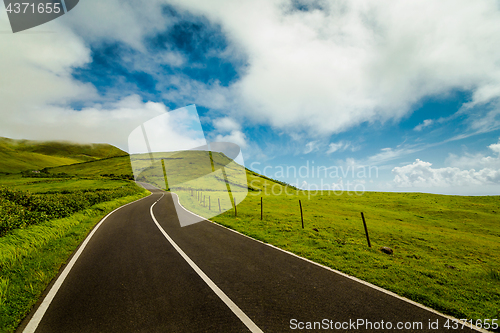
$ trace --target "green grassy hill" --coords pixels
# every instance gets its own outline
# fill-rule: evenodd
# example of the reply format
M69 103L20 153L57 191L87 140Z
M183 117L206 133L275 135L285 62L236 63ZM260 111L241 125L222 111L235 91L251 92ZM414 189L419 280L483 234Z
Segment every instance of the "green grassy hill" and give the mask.
M260 175L236 164L223 153L212 152L213 170L210 155L207 151L183 151L170 153L154 153L157 162L151 164L150 155L146 154L132 156L133 163L129 156L114 157L106 159L50 168L45 169L50 174L63 174L69 177L74 177L118 179L133 179L132 164L139 172L138 181L149 183L157 187L165 189L166 185L163 170L164 165L167 175L169 188L180 196L184 206L193 212L209 217L216 213L213 209L215 203L220 204L222 210L231 209L235 199L238 203L245 198L247 192L257 193L277 186L281 187L285 184ZM226 178L229 183L231 193L229 194L222 170L223 165ZM198 203L198 198L205 200L203 206ZM163 164L158 160L163 158Z
M94 177L112 174L118 176L133 176L129 155L123 156L112 157L95 161L85 162L69 165L47 168L47 171L52 174L64 173L69 175L89 177Z
M227 157L218 153L212 153L213 167L206 152L190 151L162 156L164 163L151 164L148 155L136 156L134 163L149 182L164 187L163 167L171 174L169 186L179 197L182 204L193 212L253 237L352 275L455 317L476 319L497 318L500 299L500 231L498 214L500 210L500 196L451 196L420 193L394 193L370 192L360 195L350 192L314 192L302 191L245 169L247 184L230 173L235 167ZM61 153L50 151L51 145L19 145L14 149L3 140L0 145L0 157L9 156L10 160L0 160L0 167L17 170L27 164L25 157L32 158L31 165L38 163L46 168L48 178L22 178L20 174L0 176L0 184L15 188L37 192L78 188L116 188L128 183L132 176L130 156L113 156L123 152L110 149L107 157L105 147L65 147ZM221 165L226 169L228 181L232 184L230 199L221 183ZM372 247L367 247L360 211L364 212L368 226ZM395 250L392 256L379 251L385 245ZM303 207L305 228L301 226L299 199ZM219 216L219 200L223 210L230 209ZM263 220L259 219L263 197ZM238 205L235 217L234 200ZM57 178L57 174L63 174L64 178Z
M110 158L68 165L47 168L47 171L51 174L64 173L71 176L88 177L95 177L105 175L114 175L120 178L126 178L133 175L131 163L129 156L120 156ZM200 163L200 160L208 159L207 152L193 151L175 153L175 156L164 156L166 169L175 174L175 178L171 180L173 186L181 182L185 182L191 179L201 177L211 172L210 164L208 169L206 163ZM265 177L247 169L247 185L235 180L233 181L240 186L247 186L252 191L259 191L263 189L267 186L280 185L280 182ZM153 185L162 186L164 181L161 168L159 173L155 174L155 168L148 167L149 155L142 155L135 158L135 162L140 166L144 163L143 173L151 180ZM213 153L214 169L219 170L222 165L227 165L232 161L220 153ZM213 180L207 180L207 184L196 184L199 189L208 189L214 186ZM228 173L229 181L232 182L231 173Z
M78 144L66 142L51 142L20 140L16 140L0 137L0 173L17 173L28 170L38 170L47 167L53 167L78 163L125 155L125 152L111 145L105 144Z

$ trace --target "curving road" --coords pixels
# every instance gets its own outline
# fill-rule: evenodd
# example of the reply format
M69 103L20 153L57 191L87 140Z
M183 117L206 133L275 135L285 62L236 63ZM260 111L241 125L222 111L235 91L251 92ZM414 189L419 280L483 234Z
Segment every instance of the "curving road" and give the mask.
M213 223L205 221L181 228L176 214L177 196L151 188L152 195L116 210L94 229L56 280L47 290L43 299L19 327L18 332L56 333L81 332L264 332L321 331L305 329L318 321L323 331L348 332L447 332L443 327L448 318L386 292L242 235ZM438 329L429 329L429 323L439 323ZM468 327L451 332L472 331ZM403 329L396 329L399 322L403 325Z

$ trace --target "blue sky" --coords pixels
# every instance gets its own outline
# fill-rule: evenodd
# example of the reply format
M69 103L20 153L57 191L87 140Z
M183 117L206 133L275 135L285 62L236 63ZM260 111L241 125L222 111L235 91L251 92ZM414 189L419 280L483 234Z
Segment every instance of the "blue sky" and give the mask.
M500 49L497 42L500 35L500 7L493 1L420 1L397 3L390 1L238 1L152 1L138 6L136 2L115 0L104 2L87 0L63 17L24 33L2 35L0 96L4 102L0 135L15 138L108 142L126 150L127 135L135 127L157 115L192 104L196 105L207 138L212 141L229 141L239 144L244 154L246 166L275 178L306 188L345 188L348 184L360 190L409 191L456 194L500 194ZM341 175L320 177L283 174L281 170L315 165L341 171ZM7 16L3 11L0 16L0 30L9 31ZM368 168L378 171L376 176L360 177L357 172Z

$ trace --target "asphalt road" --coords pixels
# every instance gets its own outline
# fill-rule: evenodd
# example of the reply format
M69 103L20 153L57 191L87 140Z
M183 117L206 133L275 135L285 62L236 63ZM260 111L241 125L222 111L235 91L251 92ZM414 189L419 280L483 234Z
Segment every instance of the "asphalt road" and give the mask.
M322 331L347 332L453 332L472 331L468 328L451 330L443 328L447 318L372 287L209 222L205 221L181 228L174 207L178 203L175 195L153 190L153 195L121 208L106 218L85 245L73 265L70 263L56 281L47 289L44 306L36 308L23 322L18 331L59 333L82 332L256 332ZM307 323L319 322L323 329L307 330ZM438 321L438 329L429 329L429 322L434 324ZM397 329L398 322L405 326L412 329Z

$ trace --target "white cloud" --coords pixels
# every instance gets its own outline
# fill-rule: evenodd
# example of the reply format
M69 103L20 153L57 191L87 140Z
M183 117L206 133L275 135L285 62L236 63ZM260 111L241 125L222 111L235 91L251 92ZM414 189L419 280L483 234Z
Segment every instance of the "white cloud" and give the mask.
M163 103L143 102L139 96L123 92L115 96L100 96L93 85L81 83L72 76L73 68L83 67L92 61L91 52L83 35L87 38L92 34L92 41L101 38L116 39L125 38L132 45L138 46L139 36L127 33L137 28L138 20L122 21L125 16L120 14L120 7L127 8L116 2L117 15L112 16L111 1L93 8L97 13L89 14L92 8L86 3L80 3L74 11L58 19L26 32L2 35L2 51L0 55L0 99L2 103L0 110L0 136L21 139L50 140L66 140L80 142L108 142L127 151L127 138L131 130L142 123L167 111ZM9 31L10 27L6 13L2 12L0 16L0 30ZM66 26L70 21L76 25L82 25L82 30L75 32ZM164 61L179 62L183 59L175 59L176 54L164 55ZM80 110L73 110L70 105L75 102L89 105ZM98 16L110 14L106 19L93 22ZM99 13L96 8L109 8L103 13ZM127 12L132 13L132 8L128 8Z
M494 152L500 155L500 142L496 144L492 144L487 147L489 148Z
M331 143L329 146L329 150L328 148L327 154L329 154L337 151L343 147L343 143L339 142L341 143Z
M233 130L227 135L217 135L215 139L215 142L231 142L236 144L240 146L240 148L245 148L247 147L246 136L244 133L238 130Z
M345 142L343 141L341 141L337 143L330 143L329 147L326 153L326 154L330 154L338 151L340 152L344 151L351 146L351 143L349 141ZM354 151L354 147L352 147L351 150Z
M137 6L132 3L115 0L103 1L89 0L81 3L71 13L35 29L52 30L53 34L4 34L0 56L0 97L2 101L0 135L35 139L52 138L89 141L98 138L119 144L122 134L108 120L121 119L128 123L140 122L158 113L147 104L112 109L103 105L95 87L77 81L71 75L74 68L83 66L91 61L90 43L122 42L147 55L142 41L176 22L176 18L165 16L160 5L168 3L206 17L215 24L220 24L230 43L225 55L249 60L238 81L226 87L216 81L206 84L181 75L166 75L157 88L165 100L186 105L193 103L220 110L231 116L233 112L245 113L250 119L299 132L320 135L343 131L364 121L374 122L400 118L411 112L412 106L426 96L438 95L457 90L473 91L472 100L466 107L472 108L500 99L500 9L494 1L443 0L438 2L431 0L395 2L387 0L374 1L324 2L324 10L292 11L288 0L216 0L212 1L190 0L150 1L147 6ZM168 49L152 61L177 67L185 65L187 61L183 55ZM487 130L499 124L499 111L495 109L474 124L478 129ZM96 107L74 112L69 106L74 101L96 101ZM241 129L233 128L223 137L246 144L246 138ZM400 150L386 150L373 157L374 161L388 160L405 152ZM6 13L0 13L0 29L6 31L10 29ZM159 76L164 74L151 64L137 62L136 66L153 66L147 70ZM81 125L87 123L102 124L93 129ZM91 120L82 117L88 113ZM169 84L177 89L167 89ZM335 149L335 143L327 151Z
M299 141L303 139L303 135L298 133L292 132L290 133L289 134L290 138L295 141Z
M396 187L443 187L478 186L485 185L500 184L500 142L487 146L498 156L485 156L481 154L471 155L467 155L460 157L451 154L445 163L453 165L453 167L433 168L431 163L422 161L418 159L411 164L401 167L395 167L392 171L394 178L393 182ZM481 168L478 172L474 167ZM469 170L462 168L470 168Z
M385 163L399 158L403 156L417 152L422 150L425 148L422 146L418 147L414 146L404 146L406 147L394 148L384 148L378 153L374 155L368 157L364 162L364 164L369 165L377 165Z
M454 154L450 154L445 163L449 165L463 169L476 169L485 168L496 169L500 169L500 142L498 143L489 145L488 147L492 152L495 156L487 156L481 153L473 154L466 153L462 156L458 156Z
M182 108L169 112L163 112L158 116L151 119L138 126L132 131L128 137L128 152L131 154L139 154L153 152L172 152L193 149L207 144L198 114L194 106ZM157 107L154 103L150 103L150 106Z
M304 154L308 154L319 149L318 146L318 141L310 141L312 142L308 142L305 146Z
M396 187L448 187L453 186L455 187L500 184L500 170L486 168L476 171L474 169L468 170L462 170L455 167L433 168L431 163L422 161L418 159L414 163L401 167L395 167L392 171L395 177L393 181Z
M469 110L469 121L471 130L474 131L473 134L477 134L484 133L496 130L500 127L500 100L492 102L493 109L488 111L485 115L477 114L473 111L475 109Z
M311 133L331 133L341 131L365 121L383 121L399 118L409 113L413 105L424 97L444 94L456 90L473 90L473 101L484 103L500 96L500 44L496 42L500 36L500 9L494 1L443 0L438 2L431 0L397 2L386 0L376 1L322 2L326 10L297 11L289 10L290 2L284 0L230 1L171 0L170 2L220 23L231 41L248 55L249 64L241 80L232 86L231 92L237 97L249 117L279 127L308 128Z
M241 126L233 119L229 117L222 118L218 118L213 120L213 124L216 130L221 133L228 133L230 134L222 135L220 134L215 137L215 142L231 142L236 144L240 146L240 148L247 148L248 144L246 139L246 135L241 131Z
M155 58L155 63L160 64L166 64L172 67L179 67L186 63L186 60L184 56L178 52L170 51L164 51L166 52L162 52Z
M139 5L135 2L115 0L97 1L99 0L89 0L80 2L71 13L58 19L61 23L70 27L91 42L103 42L101 41L114 42L119 41L127 44L132 47L140 50L144 49L143 42L144 36L150 34L163 30L167 26L172 23L173 19L164 15L161 6L165 2L160 0L149 0L147 5Z
M41 140L67 140L86 143L91 142L101 142L114 144L123 150L127 150L127 137L135 127L152 118L167 112L167 108L161 103L148 102L143 103L137 95L132 95L105 106L99 104L77 111L68 108L48 105L35 109L26 111L23 118L11 117L9 121L10 128L3 127L2 131L8 137L21 139L26 138Z
M213 120L213 124L217 131L222 132L228 132L237 130L241 130L241 126L235 121L232 118L226 117L222 118L220 118Z
M68 30L62 30L52 33L26 34L2 34L2 52L0 52L0 98L2 105L0 112L4 124L8 126L6 121L11 113L15 113L22 117L22 113L27 109L37 107L45 103L55 103L62 104L74 99L95 97L95 90L93 86L80 83L72 78L71 72L74 67L82 66L91 61L90 51L85 45L83 40ZM6 13L2 12L0 16L0 29L7 32L10 28ZM61 26L52 24L53 30Z
M420 131L425 128L430 126L435 122L431 119L427 119L423 121L424 122L418 125L413 129L416 131Z

